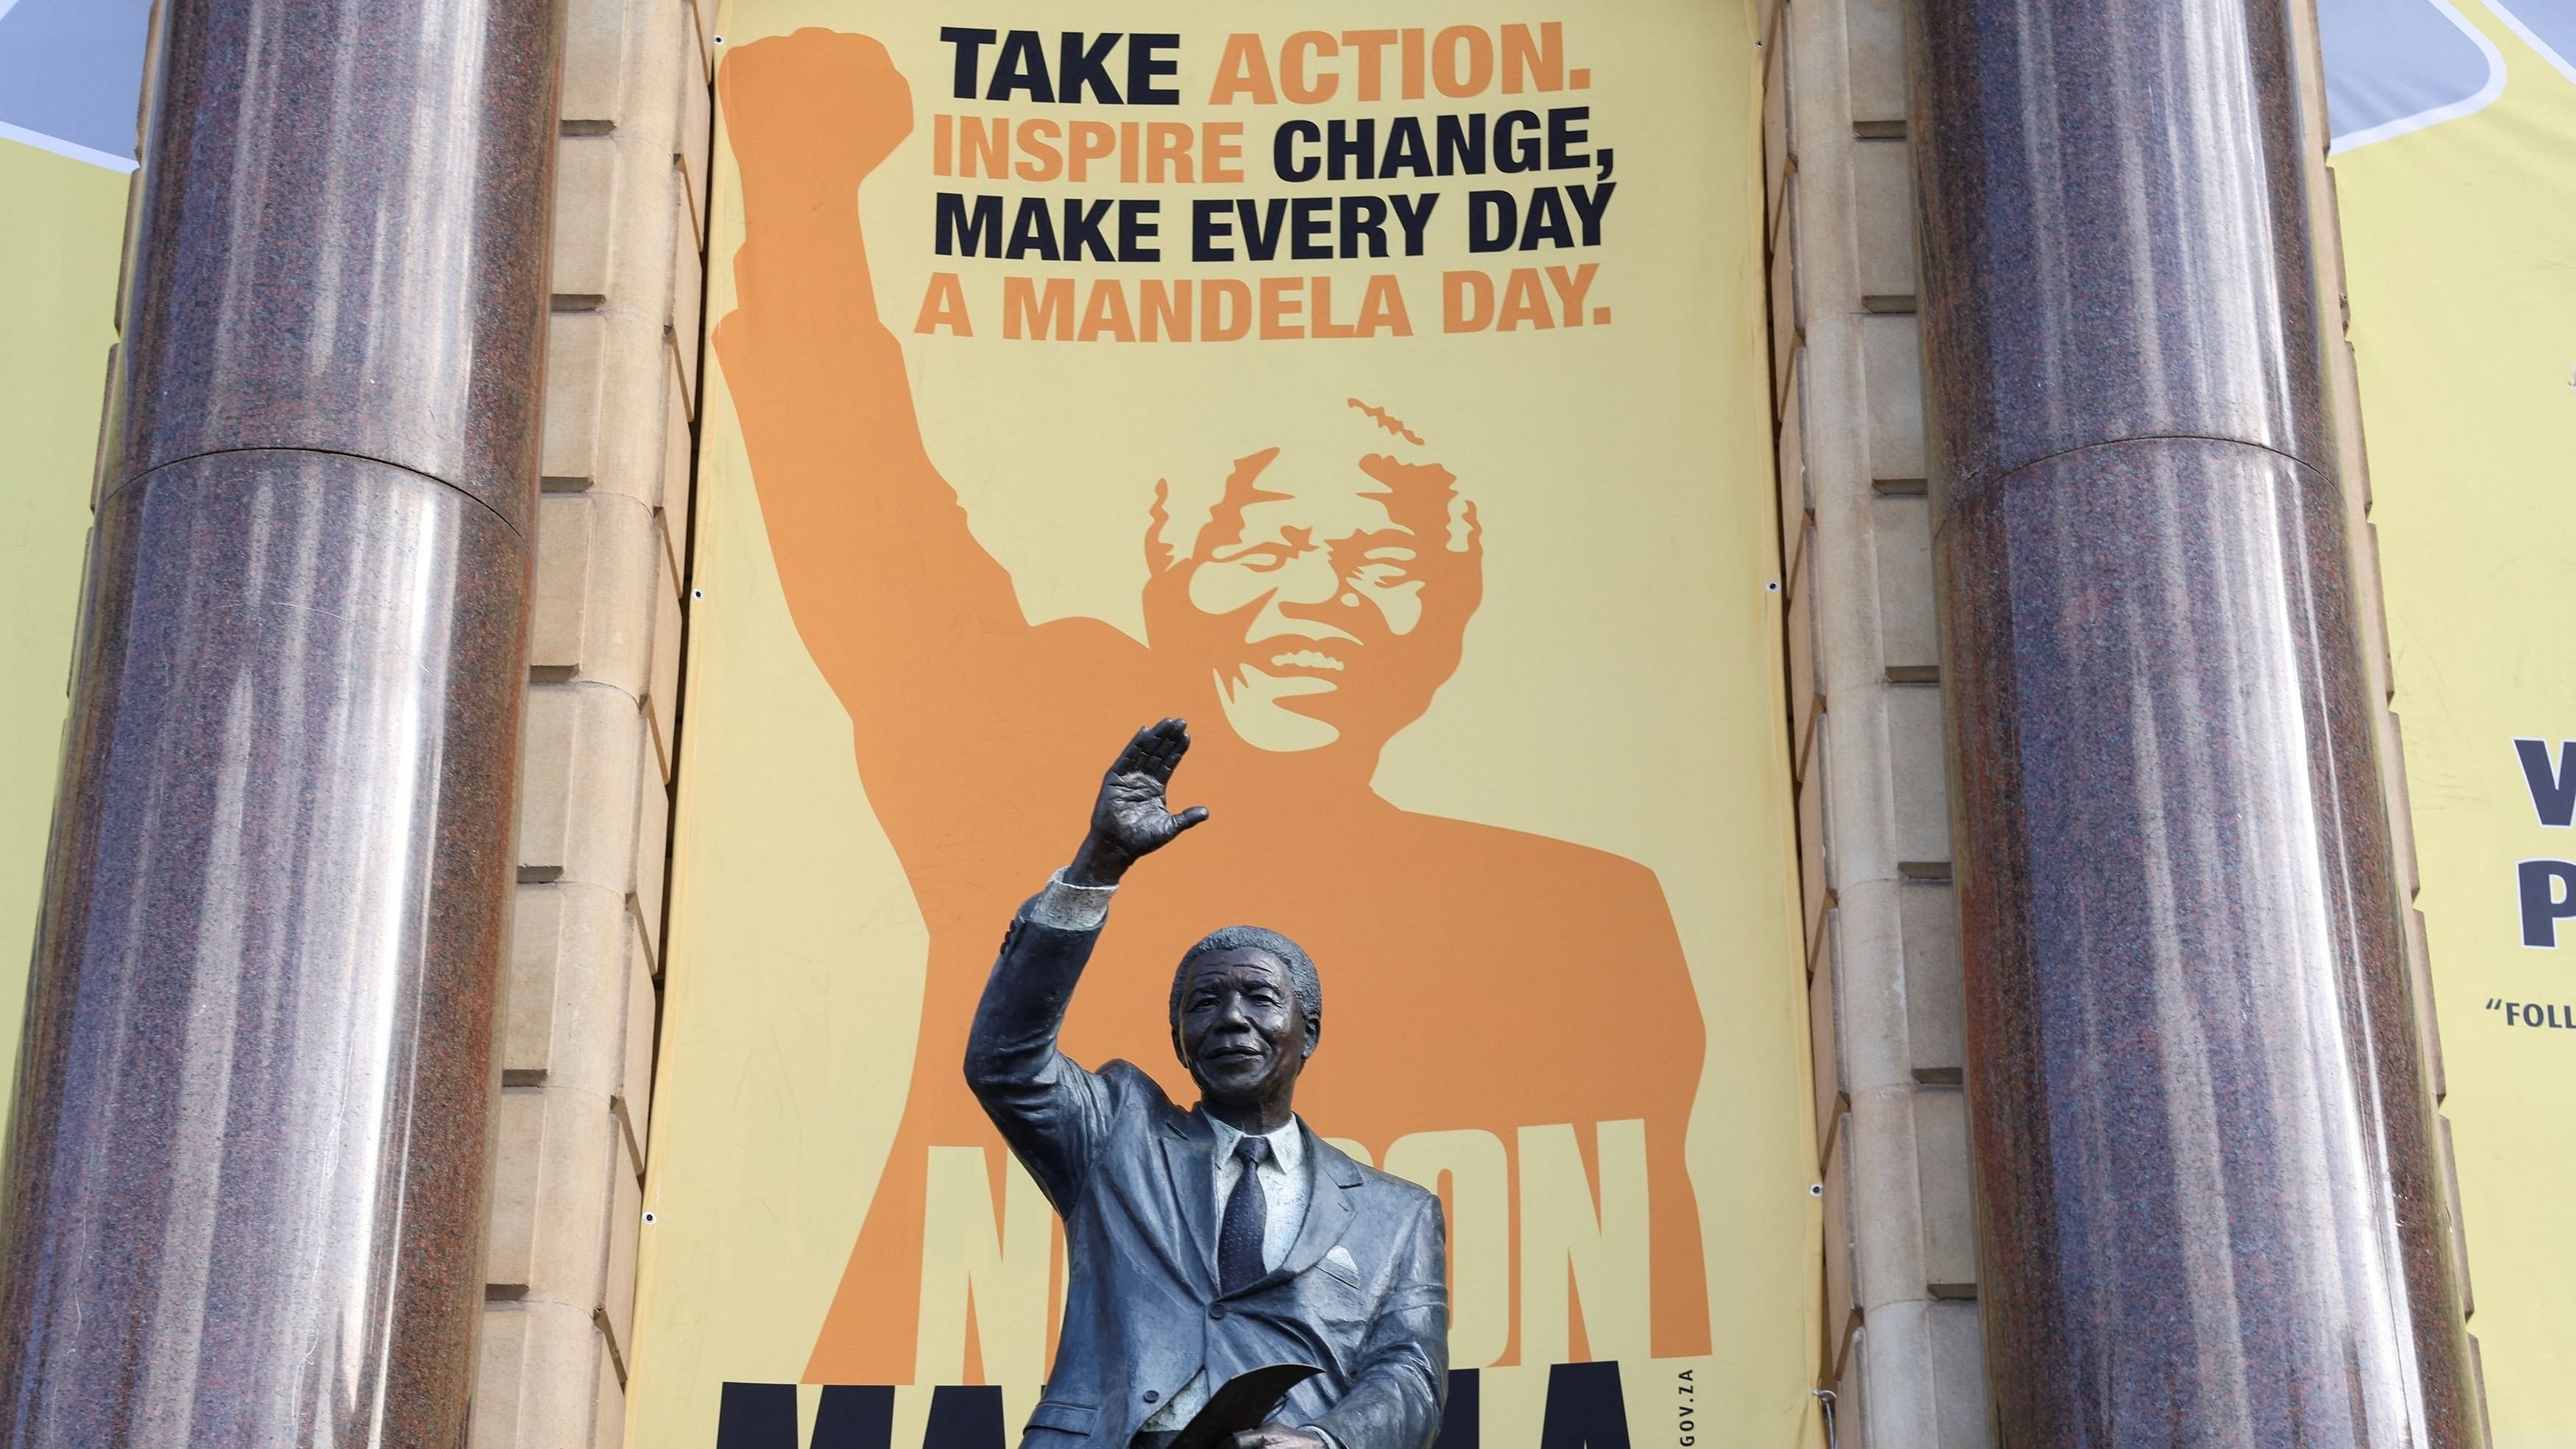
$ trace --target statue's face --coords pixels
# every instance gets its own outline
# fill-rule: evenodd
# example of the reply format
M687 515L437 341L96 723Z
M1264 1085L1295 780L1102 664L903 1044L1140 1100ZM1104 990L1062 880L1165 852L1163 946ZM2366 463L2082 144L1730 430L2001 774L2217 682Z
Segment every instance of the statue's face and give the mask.
M1211 1105L1252 1108L1287 1098L1317 1036L1296 1000L1286 967L1263 951L1245 948L1214 953L1199 961L1183 991L1176 1028L1183 1059Z

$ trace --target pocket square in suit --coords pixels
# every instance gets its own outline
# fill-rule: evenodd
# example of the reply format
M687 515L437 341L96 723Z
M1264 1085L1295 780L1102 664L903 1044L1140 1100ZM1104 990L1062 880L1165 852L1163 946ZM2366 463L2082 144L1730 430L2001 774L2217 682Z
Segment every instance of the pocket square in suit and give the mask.
M1345 1247L1335 1244L1322 1259L1322 1266L1356 1286L1361 1284L1361 1276L1357 1264Z

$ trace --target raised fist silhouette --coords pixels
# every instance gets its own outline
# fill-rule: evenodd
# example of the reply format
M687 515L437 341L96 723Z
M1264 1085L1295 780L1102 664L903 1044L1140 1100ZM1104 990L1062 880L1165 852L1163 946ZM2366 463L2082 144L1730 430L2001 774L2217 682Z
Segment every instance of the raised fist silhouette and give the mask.
M774 164L802 179L839 188L853 188L911 133L913 116L909 87L882 44L864 35L810 28L750 42L730 51L717 72L722 111L735 156L746 169Z

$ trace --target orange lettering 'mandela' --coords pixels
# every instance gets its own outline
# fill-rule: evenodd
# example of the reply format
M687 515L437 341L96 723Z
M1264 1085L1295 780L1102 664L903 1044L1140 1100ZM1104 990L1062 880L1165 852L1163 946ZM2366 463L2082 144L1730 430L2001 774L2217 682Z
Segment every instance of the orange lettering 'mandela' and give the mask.
M1002 337L1014 340L1152 342L1335 339L1412 336L1414 328L1397 277L1382 273L1364 279L1355 309L1344 312L1331 276L1271 276L1252 281L1228 278L1174 279L1112 277L1087 280L1006 275L1002 283ZM935 274L916 331L927 333L953 316L963 323L962 302L952 309L945 289L955 286L951 274ZM956 335L972 335L960 324Z

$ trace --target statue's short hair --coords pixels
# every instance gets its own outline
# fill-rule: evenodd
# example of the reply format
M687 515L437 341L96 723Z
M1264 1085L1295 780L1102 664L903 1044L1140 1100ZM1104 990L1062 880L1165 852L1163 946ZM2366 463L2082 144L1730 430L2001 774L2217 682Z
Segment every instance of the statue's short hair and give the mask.
M1322 1011L1320 977L1310 957L1296 942L1276 931L1252 925L1232 925L1213 930L1187 950L1176 968L1170 993L1169 1020L1175 1032L1179 1029L1183 992L1199 961L1210 954L1243 949L1257 950L1282 963L1288 974L1291 991L1312 1030L1320 1034Z

